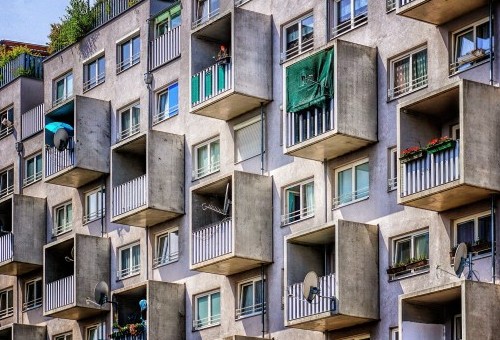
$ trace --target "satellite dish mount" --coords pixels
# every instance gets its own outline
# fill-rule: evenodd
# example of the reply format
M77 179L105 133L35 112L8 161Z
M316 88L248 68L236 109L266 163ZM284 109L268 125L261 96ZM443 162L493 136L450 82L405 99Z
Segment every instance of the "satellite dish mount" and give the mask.
M472 268L473 264L472 257L472 253L467 251L467 245L462 242L457 247L455 252L455 256L453 268L455 273L457 277L461 276L466 266L468 266L468 271L466 279L471 281L473 277L478 281L480 280Z
M230 199L229 198L229 189L230 183L227 183L226 188L225 197L222 209L211 204L203 203L201 206L203 210L207 210L208 209L213 211L226 217L229 215L229 208L232 203Z

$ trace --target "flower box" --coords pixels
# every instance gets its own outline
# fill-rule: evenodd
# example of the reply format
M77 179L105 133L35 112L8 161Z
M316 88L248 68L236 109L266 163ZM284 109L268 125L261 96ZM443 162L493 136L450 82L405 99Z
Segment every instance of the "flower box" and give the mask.
M441 142L427 147L426 151L431 154L432 154L445 150L449 149L454 148L456 144L456 140L447 140L442 142Z
M406 265L406 269L411 270L409 269L414 269L428 265L429 261L428 259L424 259L422 260L416 261L408 264Z
M393 267L389 267L387 270L387 274L392 275L402 272L406 270L407 270L407 265L400 265L402 266Z
M424 157L426 154L425 150L419 150L409 153L408 153L400 157L400 160L402 164L407 163L411 161L419 159Z
M480 243L472 245L470 251L476 253L483 252L487 250L491 250L491 243L489 242L484 242Z

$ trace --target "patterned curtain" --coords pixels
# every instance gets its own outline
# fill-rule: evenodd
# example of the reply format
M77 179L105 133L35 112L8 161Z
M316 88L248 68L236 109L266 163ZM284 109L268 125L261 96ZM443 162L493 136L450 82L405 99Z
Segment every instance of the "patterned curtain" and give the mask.
M412 63L413 85L414 88L417 88L426 84L427 74L427 50L425 50L418 52L413 55Z
M405 58L394 63L394 82L393 86L394 90L394 96L397 96L408 91L409 79L409 58Z

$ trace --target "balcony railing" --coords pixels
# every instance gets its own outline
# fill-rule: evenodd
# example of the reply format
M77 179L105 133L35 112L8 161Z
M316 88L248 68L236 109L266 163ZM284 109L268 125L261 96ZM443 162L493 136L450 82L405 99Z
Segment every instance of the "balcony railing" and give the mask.
M0 139L1 139L9 135L14 131L13 126L9 126L7 127L1 126L4 127L0 129Z
M22 114L22 138L24 139L33 135L43 130L44 118L44 104L40 104L34 108Z
M159 112L153 115L153 124L156 124L165 120L178 114L178 105L177 105L170 107L161 112Z
M45 295L45 311L49 311L68 305L72 304L74 301L74 275L72 275L46 284Z
M388 181L388 191L394 190L397 189L397 177L393 177L395 178L389 178Z
M230 89L231 89L232 73L230 61L229 63L217 63L202 71L192 76L191 83L192 98L191 102L193 107L222 93Z
M386 0L386 11L388 12L393 10L396 9L396 0Z
M287 213L288 214L283 214L281 217L281 224L284 225L292 223L310 217L314 216L314 206L311 205L302 209Z
M7 196L13 193L14 186L12 185L14 184L11 184L9 185L3 189L0 190L0 198L6 197Z
M150 46L149 59L150 70L158 67L179 56L180 54L180 34L181 26L179 26L162 35L150 42Z
M194 29L199 26L208 21L218 16L220 12L220 11L219 7L218 7L214 9L206 15L196 15L196 17L193 21L192 25L192 29Z
M23 303L23 311L40 307L42 305L42 301L43 301L42 297L40 297L33 300L29 301Z
M388 89L388 97L389 99L393 99L403 95L427 86L428 80L427 74L413 80L397 86Z
M221 316L220 314L216 314L205 318L193 320L193 329L200 329L217 325L219 325L221 321Z
M32 175L23 179L23 186L26 186L40 180L42 177L42 172L40 169L40 171L35 173Z
M147 174L146 174L113 188L113 216L117 216L125 213L140 207L147 204Z
M61 151L58 150L54 147L47 147L45 153L46 158L45 159L45 176L48 177L56 173L74 165L75 157L74 147L74 143L73 138L69 138L67 146L65 150Z
M28 55L30 54L23 53L13 60L9 61L7 64L0 68L0 87L2 87L13 81L15 79L20 76L26 76L38 79L41 79L43 76L43 64L42 66L43 57Z
M13 235L12 233L8 233L1 236L0 237L0 263L8 260L12 259L13 255Z
M159 256L153 259L153 268L155 268L166 264L171 263L178 260L179 255L178 250L177 252L173 252L169 254L163 256Z
M287 146L289 147L297 144L327 132L334 128L334 101L332 97L329 102L329 106L324 106L323 108L315 107L298 112L287 113L286 120L287 118Z
M314 300L310 303L304 298L303 291L303 284L302 282L291 285L287 287L288 300L287 317L289 321L299 319L326 312L331 312L335 310L335 285L334 287L335 279L334 274L330 274L319 278L319 293Z
M205 166L197 169L192 170L192 175L193 179L198 179L218 171L220 170L220 160L215 160L217 161L212 162Z
M357 190L343 194L333 198L333 208L336 208L342 205L347 204L368 198L369 194L369 187L364 187Z
M141 266L139 265L141 264L136 264L129 267L122 269L117 272L117 279L121 280L122 279L135 275L140 273Z
M235 6L240 6L252 0L235 0Z
M0 319L2 319L8 317L13 316L14 313L13 312L14 310L12 305L11 307L3 308L5 309L0 309Z
M105 73L103 72L99 74L98 74L96 78L95 77L88 80L83 83L83 91L87 91L104 82L105 80Z
M144 0L105 0L96 4L94 8L95 13L94 14L95 17L93 25L95 28L102 25L117 16L124 12L135 5L143 1Z
M258 303L253 305L241 308L237 308L236 311L236 319L244 318L245 317L254 315L259 314L262 312L263 306L264 308L264 313L266 309L266 304L260 303Z
M490 59L490 51L484 49L478 48L460 57L455 58L454 62L450 63L450 74L454 74L458 72L463 71L479 63Z
M105 209L99 209L95 211L94 211L83 216L83 222L84 224L89 223L96 220L102 218L104 215L105 217Z
M128 335L114 336L113 339L116 340L145 340L147 339L146 334L147 333L143 333L139 335Z
M120 141L127 138L140 132L140 123L136 123L138 124L133 125L128 128L119 131L118 136L118 141Z
M192 235L193 253L193 264L197 264L229 253L232 251L232 219L228 219L195 231L194 230Z
M72 222L70 222L56 226L52 229L52 235L55 236L62 234L68 231L72 230Z
M406 5L411 3L412 2L416 0L400 0L400 7L402 7Z
M311 37L302 41L299 45L298 41L294 46L289 48L283 53L282 52L281 58L284 60L291 58L309 50L311 50L314 46L314 39L312 35L311 36Z
M335 37L339 35L357 27L367 22L368 18L368 13L366 8L365 10L359 13L359 14L352 18L336 25L337 26L332 29L332 37Z

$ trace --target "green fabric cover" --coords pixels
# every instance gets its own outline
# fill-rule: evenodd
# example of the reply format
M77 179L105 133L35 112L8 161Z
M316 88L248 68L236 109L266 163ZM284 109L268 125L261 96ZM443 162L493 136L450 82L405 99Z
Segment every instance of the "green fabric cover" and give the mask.
M315 54L296 63L286 68L286 78L287 104L286 108L287 112L297 112L313 105L321 103L327 98L333 97L333 47Z
M213 75L211 71L205 73L205 97L210 97L212 94L212 89Z
M191 90L191 99L192 103L198 102L200 99L200 75L198 74L194 76L193 76L191 80L192 89Z
M220 91L224 90L225 88L225 66L223 65L218 65L217 69L218 75L218 79L217 90Z
M155 25L164 21L167 19L170 19L170 17L177 13L181 11L181 7L180 3L161 13L156 17L154 21Z

